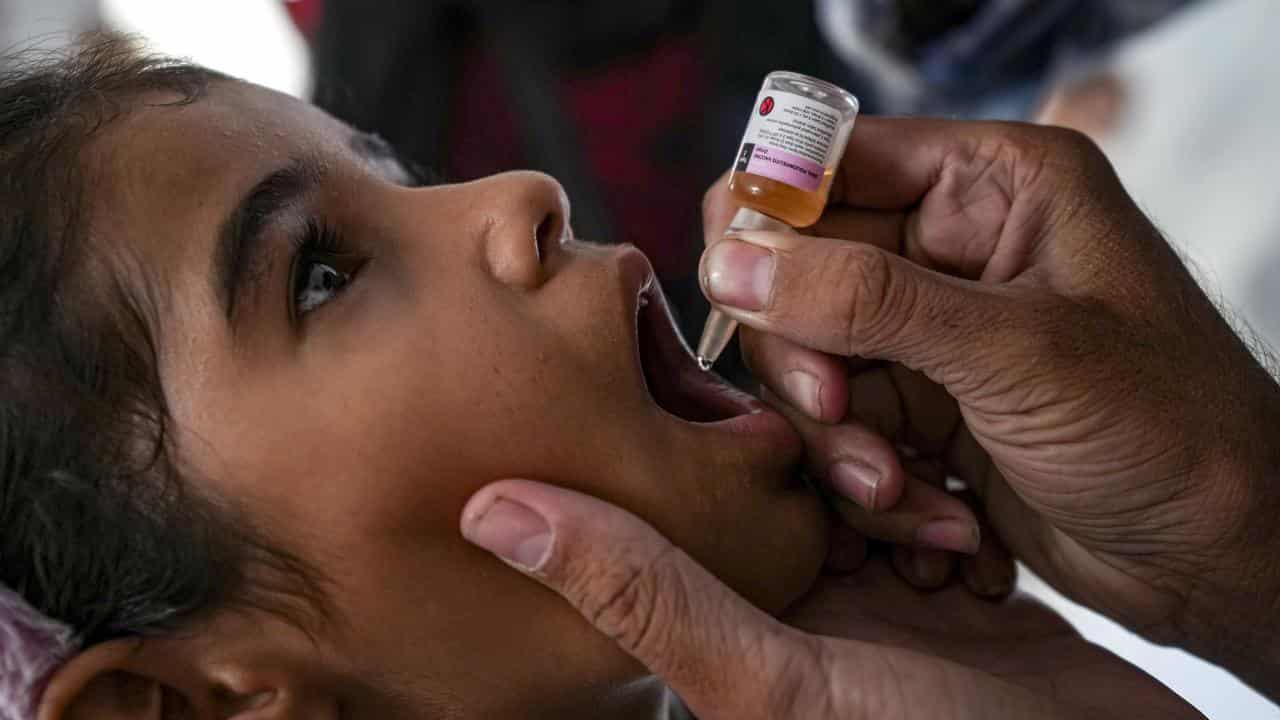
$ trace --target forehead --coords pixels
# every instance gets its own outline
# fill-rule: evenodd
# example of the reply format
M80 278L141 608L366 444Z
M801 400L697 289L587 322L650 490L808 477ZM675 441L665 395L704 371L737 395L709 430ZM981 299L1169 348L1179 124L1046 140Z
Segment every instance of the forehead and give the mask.
M153 92L131 100L126 115L107 125L86 150L86 191L92 235L113 249L138 257L146 268L166 267L171 272L212 240L212 234L242 196L258 179L302 153L323 156L326 145L340 146L349 132L344 125L319 109L285 95L240 81L213 81L204 95L190 104L172 104L176 97Z

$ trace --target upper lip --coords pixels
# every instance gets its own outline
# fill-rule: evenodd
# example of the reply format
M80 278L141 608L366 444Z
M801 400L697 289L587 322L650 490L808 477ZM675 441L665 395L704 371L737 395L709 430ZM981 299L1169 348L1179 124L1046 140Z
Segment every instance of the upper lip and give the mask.
M628 294L635 362L643 383L653 402L661 409L685 422L708 425L720 424L738 417L762 412L766 408L758 399L730 385L714 373L701 371L687 344L677 329L669 305L648 261L637 249L623 249L624 291Z

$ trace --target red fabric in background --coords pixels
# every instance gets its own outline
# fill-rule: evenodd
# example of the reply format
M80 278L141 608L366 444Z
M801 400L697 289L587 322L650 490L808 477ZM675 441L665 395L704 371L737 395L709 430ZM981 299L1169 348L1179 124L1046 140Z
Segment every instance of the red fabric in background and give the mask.
M651 51L561 78L559 98L574 125L570 134L578 139L589 170L601 182L600 193L620 237L591 239L634 243L648 254L661 274L678 276L693 273L700 241L700 201L703 190L696 157L687 147L701 127L697 109L703 106L704 72L693 38L677 37L660 41ZM454 103L449 167L445 169L450 178L464 180L521 167L522 150L515 122L518 109L509 106L503 79L491 57L477 51L467 59Z
M323 0L285 0L285 6L295 24L304 36L310 38L318 27L321 17Z

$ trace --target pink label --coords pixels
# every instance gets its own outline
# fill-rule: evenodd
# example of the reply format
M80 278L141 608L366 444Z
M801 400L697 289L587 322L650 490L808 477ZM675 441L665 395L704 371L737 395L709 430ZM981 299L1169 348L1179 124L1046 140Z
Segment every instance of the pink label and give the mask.
M745 168L746 172L766 177L792 186L807 192L814 192L821 183L824 173L823 167L807 159L785 151L756 144L750 151L750 158Z

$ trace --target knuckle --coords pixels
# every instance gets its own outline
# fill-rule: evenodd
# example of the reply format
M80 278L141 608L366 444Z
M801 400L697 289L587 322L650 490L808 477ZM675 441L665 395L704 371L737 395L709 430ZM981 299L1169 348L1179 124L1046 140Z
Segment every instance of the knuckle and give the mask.
M891 653L862 653L859 664L859 682L839 684L841 669L838 662L828 654L823 663L823 676L831 687L839 687L844 690L830 696L834 717L862 720L900 719L909 716L909 709L918 703L906 689L902 679L918 674L913 667L903 667L893 660Z
M824 644L816 638L799 634L797 642L778 643L774 646L786 650L772 658L766 658L765 667L771 668L771 684L767 687L765 705L773 717L837 718L834 700L832 693L834 676L828 672L827 655Z
M830 271L837 273L837 277L831 279L831 287L838 288L837 311L839 320L846 333L845 353L852 356L879 334L883 316L883 310L890 299L891 289L889 260L885 254L872 247L860 245L851 245L838 256L838 262L831 264Z
M1000 122L989 124L985 133L965 148L950 157L950 168L956 176L983 180L986 184L1000 188L1011 200L1024 190L1041 185L1055 187L1096 169L1101 159L1105 165L1103 153L1092 139L1077 130L1063 127Z
M1093 190L1101 174L1105 174L1110 165L1101 149L1091 137L1075 129L1063 127L1048 126L1041 129L1042 134L1036 148L1035 156L1038 160L1045 180L1060 186L1080 192Z
M1102 155L1102 151L1091 137L1076 129L1058 126L1047 126L1043 128L1047 139L1057 151L1074 158L1085 158Z
M676 603L683 593L675 592L668 585L680 578L673 571L676 549L669 545L645 560L628 559L615 563L610 563L597 574L584 578L583 582L590 587L577 595L588 599L581 610L591 623L629 652L646 658L661 653L666 643L666 632L677 609L667 606Z

